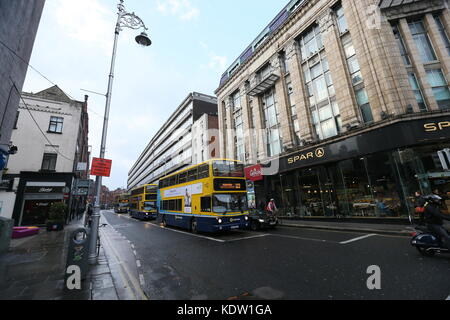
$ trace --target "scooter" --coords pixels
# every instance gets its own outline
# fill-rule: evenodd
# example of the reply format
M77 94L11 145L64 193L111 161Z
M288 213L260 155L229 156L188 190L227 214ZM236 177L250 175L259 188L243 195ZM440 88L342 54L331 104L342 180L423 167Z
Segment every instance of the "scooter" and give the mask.
M420 226L415 227L415 232L411 235L413 235L413 239L411 241L411 245L415 247L421 254L428 257L432 257L437 253L449 253L449 250L443 246L443 244L440 239L435 236L431 234L427 227Z

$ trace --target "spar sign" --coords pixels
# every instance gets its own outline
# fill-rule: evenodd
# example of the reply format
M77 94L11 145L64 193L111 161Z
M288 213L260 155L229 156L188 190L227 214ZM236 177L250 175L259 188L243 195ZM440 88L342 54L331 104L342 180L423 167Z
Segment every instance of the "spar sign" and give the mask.
M103 159L97 158L93 158L92 162L91 171L91 175L94 176L110 177L111 170L112 164L112 160Z

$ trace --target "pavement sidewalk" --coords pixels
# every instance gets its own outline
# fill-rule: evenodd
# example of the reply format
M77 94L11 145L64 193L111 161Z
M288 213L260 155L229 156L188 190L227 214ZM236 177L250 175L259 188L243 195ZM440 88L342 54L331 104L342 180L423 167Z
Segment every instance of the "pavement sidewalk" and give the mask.
M45 228L40 230L39 234L33 237L11 240L10 251L0 256L0 300L119 300L114 284L110 268L103 248L101 247L97 264L90 266L86 280L82 281L82 290L68 290L65 285L66 262L70 238L74 230L83 226L82 220L77 220L66 226L64 230L59 232L47 232Z

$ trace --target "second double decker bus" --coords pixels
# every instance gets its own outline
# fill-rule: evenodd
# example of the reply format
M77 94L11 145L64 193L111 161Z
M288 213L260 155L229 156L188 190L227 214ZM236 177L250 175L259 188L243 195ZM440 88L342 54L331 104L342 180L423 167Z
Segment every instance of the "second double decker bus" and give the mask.
M157 210L157 185L150 184L148 185L144 185L131 190L130 195L130 205L129 203L130 216L141 220L152 219L156 219L158 211Z
M116 195L114 206L114 212L117 213L128 213L129 209L129 194L121 194L117 196Z
M161 216L163 225L170 225L185 228L195 233L199 231L204 232L213 232L247 228L249 222L247 202L246 182L243 164L237 161L229 160L211 160L204 163L193 166L163 178L159 181L158 200L158 209Z

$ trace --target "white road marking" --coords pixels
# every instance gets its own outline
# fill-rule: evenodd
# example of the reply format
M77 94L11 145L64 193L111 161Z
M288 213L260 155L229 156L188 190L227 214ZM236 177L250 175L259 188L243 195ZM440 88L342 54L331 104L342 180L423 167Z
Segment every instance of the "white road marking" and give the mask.
M246 237L234 239L224 241L226 242L232 242L236 241L247 240L257 238L265 237L271 235L269 234L261 234L263 235L258 235Z
M139 274L139 279L141 286L145 286L145 280L143 274Z
M137 254L136 250L133 250L134 255L137 256Z
M169 228L166 228L159 226L159 228L166 230L183 234L194 237L202 238L205 239L217 242L223 243L227 242L224 240L217 239L210 237L204 236L196 234L194 234L182 231Z
M337 242L327 240L319 239L309 238L293 236L277 234L269 234L269 235L278 237L294 239L301 240L313 241L325 243L328 242L336 243Z
M339 243L341 244L347 244L361 240L371 237L376 236L376 234L369 234L364 236L363 236L352 239L345 241Z
M134 244L131 244L131 248L135 249L133 248L135 248Z
M138 268L141 268L141 264L140 260L137 260L136 263Z
M449 295L446 300L446 301L450 301L450 295Z

